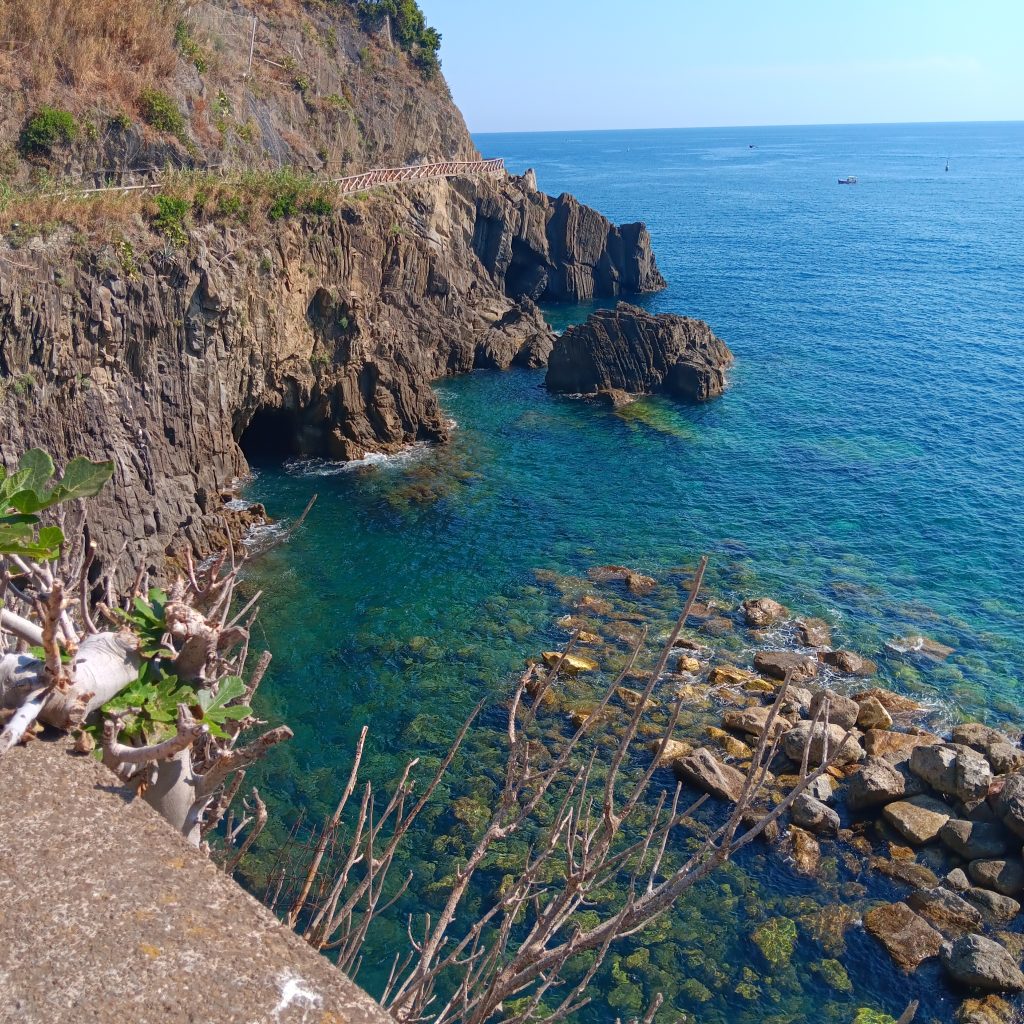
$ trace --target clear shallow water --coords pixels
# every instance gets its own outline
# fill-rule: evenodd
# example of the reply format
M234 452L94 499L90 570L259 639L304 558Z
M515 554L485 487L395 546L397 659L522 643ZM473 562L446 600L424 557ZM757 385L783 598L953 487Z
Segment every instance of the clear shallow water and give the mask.
M250 494L282 516L298 513L314 490L321 499L304 530L258 564L255 582L267 590L261 624L276 661L260 693L266 717L284 718L297 738L260 769L262 789L287 824L300 811L321 815L334 805L356 736L364 721L373 726L367 773L387 779L408 755L437 755L480 695L504 693L522 660L565 637L552 620L565 611L559 589L534 577L535 568L576 575L618 561L671 581L670 570L712 555L711 588L728 599L766 593L833 622L838 640L879 659L885 681L940 701L948 715L1024 722L1024 124L481 136L487 155L504 155L511 169L537 168L541 189L572 192L617 220L646 219L669 290L637 301L653 310L703 316L736 352L729 392L720 400L692 409L655 398L619 413L547 395L542 373L482 373L438 384L445 407L460 425L446 450L419 450L395 462L339 472L332 466L261 466ZM671 927L640 945L661 951L661 970L676 981L669 1002L701 1021L852 1020L858 1005L902 1011L909 986L927 1001L921 1019L951 1020L952 996L925 970L910 986L857 929L847 933L845 952L832 954L801 924L797 953L789 969L766 969L750 939L769 908L796 918L827 898L763 849L682 910ZM449 796L485 797L499 742L486 727L474 739ZM422 893L444 876L437 837L460 825L444 810L423 824L414 864ZM958 652L940 667L896 657L884 641L909 632L925 632ZM659 978L654 969L620 967L601 992L625 1001L627 983L649 989ZM838 955L858 990L843 993L808 966ZM752 1004L741 967L753 968L762 1001ZM551 310L558 326L586 316L587 309ZM398 930L381 932L376 948L383 959ZM696 957L710 920L719 938ZM594 1020L612 1020L618 1012L596 1004ZM837 177L856 173L856 188L836 185Z

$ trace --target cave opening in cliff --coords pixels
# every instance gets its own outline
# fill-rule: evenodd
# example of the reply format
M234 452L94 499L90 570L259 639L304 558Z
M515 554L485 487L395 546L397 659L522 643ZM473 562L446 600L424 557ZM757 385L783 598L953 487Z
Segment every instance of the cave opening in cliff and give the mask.
M239 444L249 464L281 461L299 454L297 421L294 412L281 408L262 407L255 413L244 430L239 440Z

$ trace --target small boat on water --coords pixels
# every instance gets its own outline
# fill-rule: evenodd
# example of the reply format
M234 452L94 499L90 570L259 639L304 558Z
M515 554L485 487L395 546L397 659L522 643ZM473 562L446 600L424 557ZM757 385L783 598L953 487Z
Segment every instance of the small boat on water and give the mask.
M838 183L841 185L857 185L857 178L854 176L846 176L848 177L838 179Z

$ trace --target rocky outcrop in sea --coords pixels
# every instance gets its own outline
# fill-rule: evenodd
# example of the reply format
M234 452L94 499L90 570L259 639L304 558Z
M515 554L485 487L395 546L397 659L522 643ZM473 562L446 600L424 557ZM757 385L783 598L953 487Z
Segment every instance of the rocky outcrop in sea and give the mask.
M594 311L585 323L568 328L555 342L548 364L546 386L553 391L586 396L606 395L616 405L633 396L663 393L688 401L704 401L722 394L726 385L725 371L733 362L732 353L704 321L670 314L655 315L625 303L619 303L615 309Z

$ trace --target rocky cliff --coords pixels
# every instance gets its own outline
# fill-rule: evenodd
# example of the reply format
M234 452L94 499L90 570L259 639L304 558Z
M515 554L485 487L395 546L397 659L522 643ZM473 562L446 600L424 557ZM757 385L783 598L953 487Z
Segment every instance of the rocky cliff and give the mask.
M690 401L703 401L721 394L726 384L725 371L733 360L731 352L703 321L669 314L654 315L620 302L614 310L598 310L583 324L569 328L557 339L549 360L546 383L551 390L572 394L590 395L605 394L617 401L621 397L662 392Z
M40 445L61 459L78 454L114 458L117 475L97 507L104 526L101 562L126 540L159 573L173 539L182 535L203 552L222 539L234 482L247 473L246 451L349 459L446 434L430 381L479 367L543 366L554 340L534 302L610 296L662 287L646 230L639 224L619 228L569 196L547 197L531 176L409 184L341 201L322 188L315 203L298 203L277 174L273 186L288 202L270 214L252 181L240 189L186 176L166 188L171 207L136 193L102 198L83 219L79 203L14 206L0 225L0 457L10 465L27 446ZM348 112L342 139L354 123L359 165L474 155L475 149L441 79L425 80L382 27L370 32L343 4L305 9L301 24L277 6L259 9L278 24L278 40L309 33L310 22L335 64L321 59L318 82L346 79ZM214 87L185 49L164 83L190 117L186 134L172 139L137 124L119 129L150 150L80 141L47 157L51 171L86 171L102 160L168 156L266 163L283 157L313 167L307 150L324 137L320 103L268 72L269 82L247 85L250 108L262 126L251 149L234 147L237 120L206 150L198 102L185 88L199 74L204 95Z

